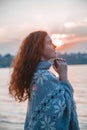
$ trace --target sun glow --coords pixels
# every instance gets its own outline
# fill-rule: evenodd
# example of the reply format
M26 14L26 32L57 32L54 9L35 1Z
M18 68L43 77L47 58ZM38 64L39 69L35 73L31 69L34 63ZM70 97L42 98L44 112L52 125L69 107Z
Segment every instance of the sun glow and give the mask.
M63 45L63 41L60 39L60 35L56 34L54 34L51 36L53 44L57 47L59 47Z

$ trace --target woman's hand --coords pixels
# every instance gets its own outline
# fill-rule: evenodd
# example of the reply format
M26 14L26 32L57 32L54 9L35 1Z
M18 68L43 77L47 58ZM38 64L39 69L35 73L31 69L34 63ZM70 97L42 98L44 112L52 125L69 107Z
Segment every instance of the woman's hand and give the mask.
M67 81L67 64L65 60L66 59L59 58L57 59L55 59L53 65L54 70L59 74L59 80L66 81Z

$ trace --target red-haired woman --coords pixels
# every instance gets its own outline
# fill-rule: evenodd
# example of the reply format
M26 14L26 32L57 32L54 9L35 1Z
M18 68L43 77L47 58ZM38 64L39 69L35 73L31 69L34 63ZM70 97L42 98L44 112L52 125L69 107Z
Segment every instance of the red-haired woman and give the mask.
M20 102L24 101L28 98L28 105L26 117L24 130L79 130L78 120L75 105L73 98L73 90L67 79L67 64L65 60L60 58L57 58L55 51L55 47L52 43L52 41L47 32L43 31L36 31L31 33L24 39L24 40L21 45L17 54L14 60L13 61L13 69L9 86L9 92L14 98ZM59 77L60 78L57 77L49 71L49 67L53 66L54 70L58 73Z

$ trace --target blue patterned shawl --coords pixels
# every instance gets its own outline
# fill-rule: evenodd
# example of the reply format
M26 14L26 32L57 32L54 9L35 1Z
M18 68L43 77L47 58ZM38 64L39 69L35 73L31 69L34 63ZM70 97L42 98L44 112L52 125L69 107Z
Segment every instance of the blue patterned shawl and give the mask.
M31 92L31 96L29 101L28 102L27 114L26 115L25 126L24 130L80 130L79 128L77 115L76 110L75 103L73 99L73 91L72 87L69 82L63 82L59 80L58 79L55 75L50 72L49 69L51 65L49 62L41 61L38 65L35 72L33 77L31 86L32 86Z

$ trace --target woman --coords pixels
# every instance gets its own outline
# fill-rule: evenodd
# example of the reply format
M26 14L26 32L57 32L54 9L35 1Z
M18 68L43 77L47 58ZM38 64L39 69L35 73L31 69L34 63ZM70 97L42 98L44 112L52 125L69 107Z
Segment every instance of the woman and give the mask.
M67 64L65 60L57 57L55 51L55 47L52 43L52 41L47 32L43 31L37 31L29 34L24 40L14 60L13 65L13 71L11 77L9 88L9 93L17 100L21 102L26 100L27 98L28 100L28 105L26 117L24 130L79 130L79 128L76 110L75 105L73 98L73 90L67 78ZM59 75L59 79L53 74L49 71L49 69L52 65L54 69L58 74Z

